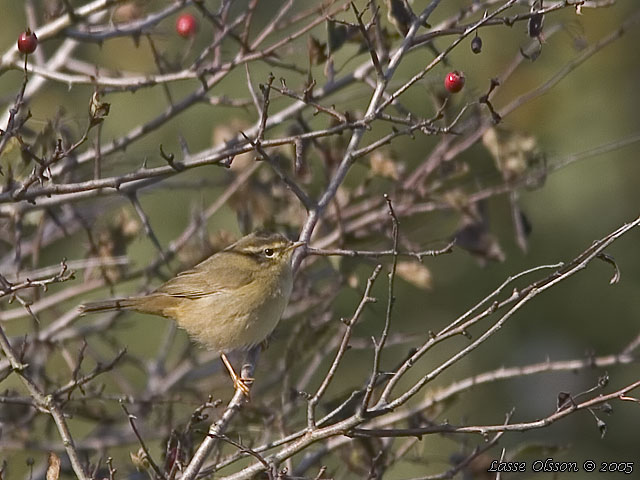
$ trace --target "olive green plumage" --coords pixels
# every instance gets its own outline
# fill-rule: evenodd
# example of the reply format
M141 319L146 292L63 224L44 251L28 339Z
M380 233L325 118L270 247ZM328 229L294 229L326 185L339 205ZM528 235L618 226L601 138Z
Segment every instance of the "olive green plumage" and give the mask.
M303 242L293 242L279 234L251 233L230 246L206 259L191 269L177 275L148 295L90 303L80 306L82 314L114 310L132 310L172 318L195 339L212 350L223 353L252 346L262 342L276 326L288 302L292 290L293 274L291 263L292 255L296 248L302 246Z

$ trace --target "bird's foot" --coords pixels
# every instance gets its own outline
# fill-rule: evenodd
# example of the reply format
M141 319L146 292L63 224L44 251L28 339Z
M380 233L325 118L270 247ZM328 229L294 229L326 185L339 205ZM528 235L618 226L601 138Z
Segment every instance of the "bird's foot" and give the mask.
M253 378L244 378L235 376L237 377L232 378L234 385L234 389L239 390L250 400L250 386L254 380Z
M236 373L228 359L225 354L221 354L221 359L223 363L227 369L230 376L232 380L236 391L240 390L249 400L250 398L250 386L254 380L253 378L244 378L240 376Z

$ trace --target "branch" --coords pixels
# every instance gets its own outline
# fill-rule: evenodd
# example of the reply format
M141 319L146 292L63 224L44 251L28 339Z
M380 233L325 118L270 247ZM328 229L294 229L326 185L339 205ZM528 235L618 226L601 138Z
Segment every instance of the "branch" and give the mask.
M3 328L0 325L0 347L9 361L14 373L18 375L20 379L31 395L39 409L49 413L53 419L55 423L74 471L79 480L89 480L89 476L85 472L81 462L63 413L52 396L44 394L39 388L27 375L25 371L28 366L19 360L11 346Z
M639 404L638 400L627 396L628 393L640 387L640 379L614 392L605 395L601 395L578 404L574 402L567 407L559 410L548 416L535 421L504 425L466 426L456 426L447 424L416 428L396 429L354 429L346 434L350 437L421 437L426 434L439 433L476 433L484 436L489 433L500 432L522 432L535 429L543 428L579 410L589 409L612 400L631 401Z
M179 480L195 480L206 459L216 445L216 440L224 434L235 414L239 411L246 400L246 396L241 390L237 389L234 394L219 420L211 425L208 432L181 476ZM252 378L255 365L258 357L259 347L255 347L249 352L247 360L242 367L241 378ZM261 465L264 466L261 461Z

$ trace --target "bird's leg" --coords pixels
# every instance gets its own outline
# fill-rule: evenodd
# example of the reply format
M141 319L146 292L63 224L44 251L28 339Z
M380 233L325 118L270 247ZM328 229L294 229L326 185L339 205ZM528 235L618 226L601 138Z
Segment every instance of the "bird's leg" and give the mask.
M226 355L223 352L220 356L223 363L227 369L232 380L234 385L234 388L241 391L248 399L250 396L250 389L248 385L252 383L254 379L252 378L243 378L237 375L232 366Z

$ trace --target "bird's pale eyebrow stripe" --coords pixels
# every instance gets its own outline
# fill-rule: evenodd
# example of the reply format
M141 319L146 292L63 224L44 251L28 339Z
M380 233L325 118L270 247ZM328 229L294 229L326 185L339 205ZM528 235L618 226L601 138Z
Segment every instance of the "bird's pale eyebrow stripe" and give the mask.
M259 246L247 246L244 250L249 254L260 254L266 249L276 249L276 250L284 248L286 244L285 242L281 242L275 243L267 245Z
M273 244L261 246L247 246L242 250L236 251L235 253L251 258L259 263L263 263L271 261L271 258L267 258L263 253L265 249L273 249L278 250L284 248L287 244L284 242L273 243Z

